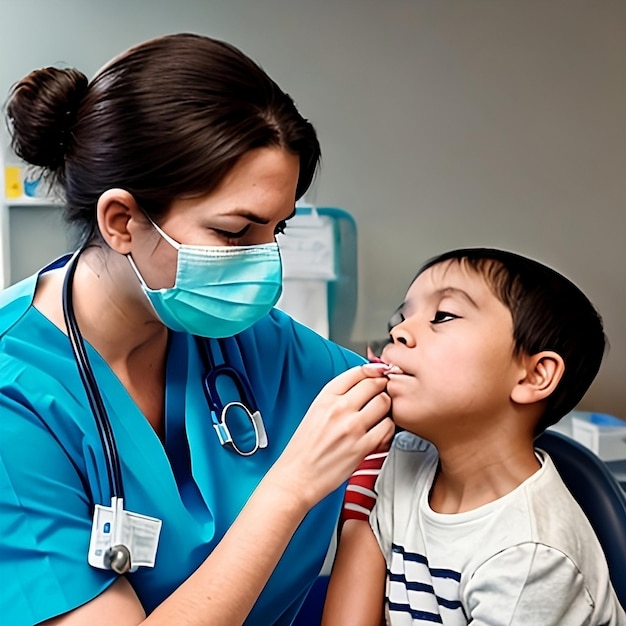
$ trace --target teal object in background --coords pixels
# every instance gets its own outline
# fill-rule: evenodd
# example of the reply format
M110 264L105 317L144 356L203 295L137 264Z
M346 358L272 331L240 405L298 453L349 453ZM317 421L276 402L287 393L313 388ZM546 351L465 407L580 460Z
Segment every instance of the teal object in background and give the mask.
M34 179L30 179L26 178L24 181L24 194L29 197L36 197L38 194L38 189L40 185L40 178Z
M331 219L335 248L335 266L336 278L327 282L328 293L329 339L344 346L350 347L352 343L351 336L356 317L358 290L358 238L356 222L351 214L344 209L333 207L314 207L319 216ZM297 215L311 215L312 209L308 207L297 207Z
M603 413L590 413L588 420L591 423L603 426L615 426L622 427L626 426L626 422L612 415Z

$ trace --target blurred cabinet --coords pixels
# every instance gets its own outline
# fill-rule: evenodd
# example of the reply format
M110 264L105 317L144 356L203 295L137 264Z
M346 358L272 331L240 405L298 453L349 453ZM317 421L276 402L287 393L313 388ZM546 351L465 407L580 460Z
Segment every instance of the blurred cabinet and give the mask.
M37 180L27 180L26 168L8 154L5 148L0 166L0 189L2 194L0 204L0 288L4 288L33 273L51 260L72 248L71 239L64 224L62 205L56 198L42 197L38 192Z

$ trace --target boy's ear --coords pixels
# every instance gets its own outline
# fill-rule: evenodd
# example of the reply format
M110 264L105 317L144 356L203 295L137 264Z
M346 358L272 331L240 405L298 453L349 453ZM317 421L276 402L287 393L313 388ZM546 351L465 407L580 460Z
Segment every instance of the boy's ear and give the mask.
M107 190L99 197L96 210L98 226L104 241L114 250L121 254L127 254L131 251L132 229L133 220L141 219L143 214L132 194L123 189L113 188Z
M519 404L529 404L542 401L552 394L562 378L565 368L563 359L558 353L551 351L546 351L524 357L523 362L523 376L511 391L511 400Z

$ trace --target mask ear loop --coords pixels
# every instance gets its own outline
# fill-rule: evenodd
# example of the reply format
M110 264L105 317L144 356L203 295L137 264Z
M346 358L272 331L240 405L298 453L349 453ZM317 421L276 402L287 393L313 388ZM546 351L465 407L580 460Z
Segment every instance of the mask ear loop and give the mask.
M178 243L167 234L142 210L143 214L160 236L175 249L179 251L183 244ZM126 256L132 268L139 280L142 287L146 289L150 289L138 269L130 252Z
M145 282L137 267L132 258L131 254L130 253L126 255L126 256L131 266L137 277L140 282L141 286L147 289L149 289L148 285Z
M182 244L176 241L161 229L150 217L146 215L146 217L151 224L160 235L166 241L173 247L177 250L180 250Z

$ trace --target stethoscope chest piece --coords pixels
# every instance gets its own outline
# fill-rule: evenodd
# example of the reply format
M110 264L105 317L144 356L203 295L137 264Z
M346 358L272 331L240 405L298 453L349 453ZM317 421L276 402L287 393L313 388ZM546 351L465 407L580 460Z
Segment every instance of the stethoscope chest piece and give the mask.
M95 507L88 556L88 563L96 568L114 570L118 575L136 571L140 566L149 567L154 567L162 520L125 510L123 500L113 497L110 507L97 504Z
M124 545L118 544L120 545L112 546L107 549L104 555L104 564L108 566L107 569L111 569L118 574L123 575L131 570L131 557L129 549Z

